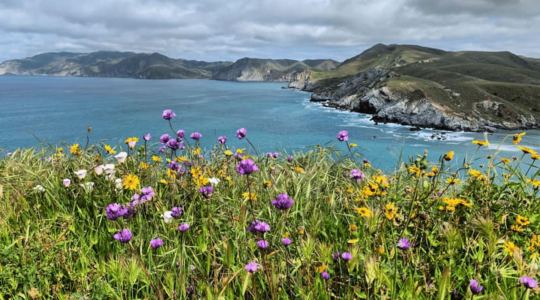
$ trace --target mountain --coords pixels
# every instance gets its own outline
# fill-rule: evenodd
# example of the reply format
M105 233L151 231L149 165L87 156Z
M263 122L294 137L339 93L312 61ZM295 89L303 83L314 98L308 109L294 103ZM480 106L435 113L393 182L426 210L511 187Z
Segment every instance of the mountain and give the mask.
M189 78L210 78L214 72L233 63L231 62L208 62L177 59L173 59L158 53L148 54L142 53L99 51L90 53L75 53L65 52L40 54L26 59L6 61L0 64L0 75L41 75L95 77L116 77L150 79Z
M307 60L301 61L285 59L278 60L268 59L243 58L230 65L220 70L213 75L212 79L218 80L235 81L272 81L287 82L294 78L294 76L307 70L312 71L328 71L334 69L339 63L336 61L328 59L312 60Z
M326 101L325 105L374 115L373 120L377 122L392 122L416 126L452 130L479 131L501 129L514 130L540 127L540 60L518 56L509 52L493 52L463 51L453 52L413 45L388 45L378 44L358 55L347 60L331 71L310 71L290 82L288 86L313 92L312 101Z

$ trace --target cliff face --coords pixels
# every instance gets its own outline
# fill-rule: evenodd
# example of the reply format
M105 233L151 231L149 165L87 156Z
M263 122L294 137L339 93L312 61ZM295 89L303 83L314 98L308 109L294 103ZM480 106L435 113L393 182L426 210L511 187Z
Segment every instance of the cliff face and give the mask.
M372 114L374 122L388 122L448 130L480 131L500 129L513 130L540 127L540 69L535 65L508 52L491 53L487 52L445 52L440 50L415 46L390 46L378 45L363 54L345 62L333 71L294 77L288 86L313 92L310 100L320 102L326 106L363 113Z

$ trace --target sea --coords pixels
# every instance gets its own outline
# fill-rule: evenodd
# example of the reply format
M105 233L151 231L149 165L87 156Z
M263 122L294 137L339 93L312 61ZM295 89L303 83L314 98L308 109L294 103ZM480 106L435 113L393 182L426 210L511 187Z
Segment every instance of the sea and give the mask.
M173 134L168 122L162 118L162 111L169 108L178 115L171 122L175 130L184 129L187 136L194 132L202 133L200 144L206 151L216 145L219 136L227 136L227 146L232 149L241 148L253 151L247 141L236 139L236 129L246 128L248 137L259 153L280 151L283 155L292 155L312 150L315 146L334 147L344 155L348 153L346 143L337 141L338 131L348 130L350 143L358 144L352 150L369 160L373 166L385 170L392 170L398 167L399 161L413 159L427 151L429 161L437 161L441 155L451 150L455 151L454 164L461 164L464 160L481 165L487 156L496 154L501 157L520 157L521 153L512 142L511 135L518 132L500 132L488 134L431 130L411 131L409 126L394 124L374 124L370 115L327 108L318 103L310 102L310 94L302 91L282 88L285 83L233 82L206 80L149 80L114 78L53 77L46 76L0 76L0 157L4 156L18 148L37 147L58 147L76 143L85 145L88 136L91 144L108 144L125 149L124 139L137 136L142 144L144 134L151 133L150 147L158 150L160 134ZM540 152L540 131L528 130L521 144ZM491 146L479 148L472 140L485 140L486 136ZM93 129L88 133L88 126Z

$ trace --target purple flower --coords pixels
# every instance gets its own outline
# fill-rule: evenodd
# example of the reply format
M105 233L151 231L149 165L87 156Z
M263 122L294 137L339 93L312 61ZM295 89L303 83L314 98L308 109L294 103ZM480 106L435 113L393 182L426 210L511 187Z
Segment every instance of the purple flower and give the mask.
M182 233L187 231L190 227L191 226L187 223L180 225L178 228L179 231L182 232Z
M177 133L177 137L181 139L183 139L185 135L185 131L183 130L178 130Z
M189 267L192 272L195 271L195 266L193 265L189 265Z
M402 238L398 240L397 248L398 248L402 250L406 250L410 248L411 244L408 240L407 238Z
M213 186L207 186L199 188L199 192L201 193L204 198L209 199L212 195L213 190Z
M288 162L292 162L294 160L293 156L288 156L287 159Z
M171 161L169 164L169 169L174 170L172 171L177 171L179 168L179 164L175 161Z
M268 241L262 240L261 240L257 242L257 244L260 250L261 249L266 249L269 245Z
M370 161L365 158L363 158L363 162L364 164L368 164L369 162Z
M276 159L279 157L279 153L276 152L272 154L272 157Z
M236 172L242 175L246 175L250 174L259 170L258 167L252 159L244 159L246 160L242 160L237 166L236 164Z
M172 150L176 151L177 150L180 148L180 144L175 140L172 139L167 142L166 146Z
M482 291L483 287L484 286L479 285L479 283L478 281L473 279L474 280L470 280L470 288L472 293L474 294L478 294Z
M256 262L252 262L247 264L246 265L245 267L246 271L253 273L256 272L258 268L258 264Z
M171 138L169 134L163 134L160 138L160 142L163 144L167 143Z
M163 118L166 120L171 120L174 116L175 118L176 114L170 110L164 110L163 113Z
M110 204L105 208L106 210L106 217L110 220L116 220L121 217L125 215L128 211L127 208L126 208L119 204L115 203L111 204Z
M357 169L352 169L350 172L350 178L356 180L358 182L360 182L364 177L365 179L365 174L359 170Z
M286 194L279 194L277 199L271 200L271 202L275 207L276 209L281 210L286 210L290 208L293 205L294 201L293 199L287 197L289 196L285 193Z
M292 241L288 238L286 238L282 239L282 241L283 245L287 247L288 246L290 245Z
M195 133L192 133L190 137L195 140L199 140L202 136L203 135L197 132L193 132Z
M226 143L227 139L227 137L225 136L220 136L218 139L218 144L222 145Z
M159 238L157 238L150 241L151 248L152 247L154 249L161 247L163 244L163 240Z
M346 261L348 261L352 259L352 254L347 252L343 252L341 256L342 259Z
M149 187L143 187L141 191L141 202L145 202L146 201L152 200L155 194L151 186L147 186Z
M332 254L332 258L335 260L338 260L340 258L340 254L339 251L337 252Z
M122 243L128 243L132 238L132 234L130 230L131 229L124 229L119 233L114 234L114 239L119 241Z
M151 138L151 134L149 133L145 134L147 135L143 135L143 139L146 141L149 141Z
M524 286L528 289L532 289L537 287L538 286L538 282L532 278L527 276L524 276L520 278L520 280Z
M337 136L337 139L340 141L348 141L348 131L344 130L345 131L340 131Z
M245 137L246 137L247 131L245 128L241 128L237 130L236 134L237 138L242 139Z
M165 146L161 146L159 149L160 154L161 153L165 152Z
M256 220L252 222L252 224L246 229L250 232L254 234L268 232L271 230L270 225L264 222L260 222L259 220Z
M330 277L329 273L327 273L326 271L321 273L321 278L325 280L328 280Z
M172 216L174 218L178 218L182 215L183 211L182 213L182 208L180 207L173 207L171 211L172 211L171 217Z

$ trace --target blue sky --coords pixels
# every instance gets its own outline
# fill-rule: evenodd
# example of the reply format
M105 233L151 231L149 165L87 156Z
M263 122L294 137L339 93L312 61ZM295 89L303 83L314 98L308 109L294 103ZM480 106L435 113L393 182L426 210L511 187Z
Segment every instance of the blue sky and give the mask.
M450 50L510 51L522 55L540 58L540 5L537 0L292 0L196 0L103 0L81 1L59 0L0 0L0 61L22 58L45 52L69 51L74 52L88 52L102 50L145 52L158 52L172 57L210 61L225 60L236 60L243 57L300 59L331 58L341 61L356 55L377 43L413 44Z

